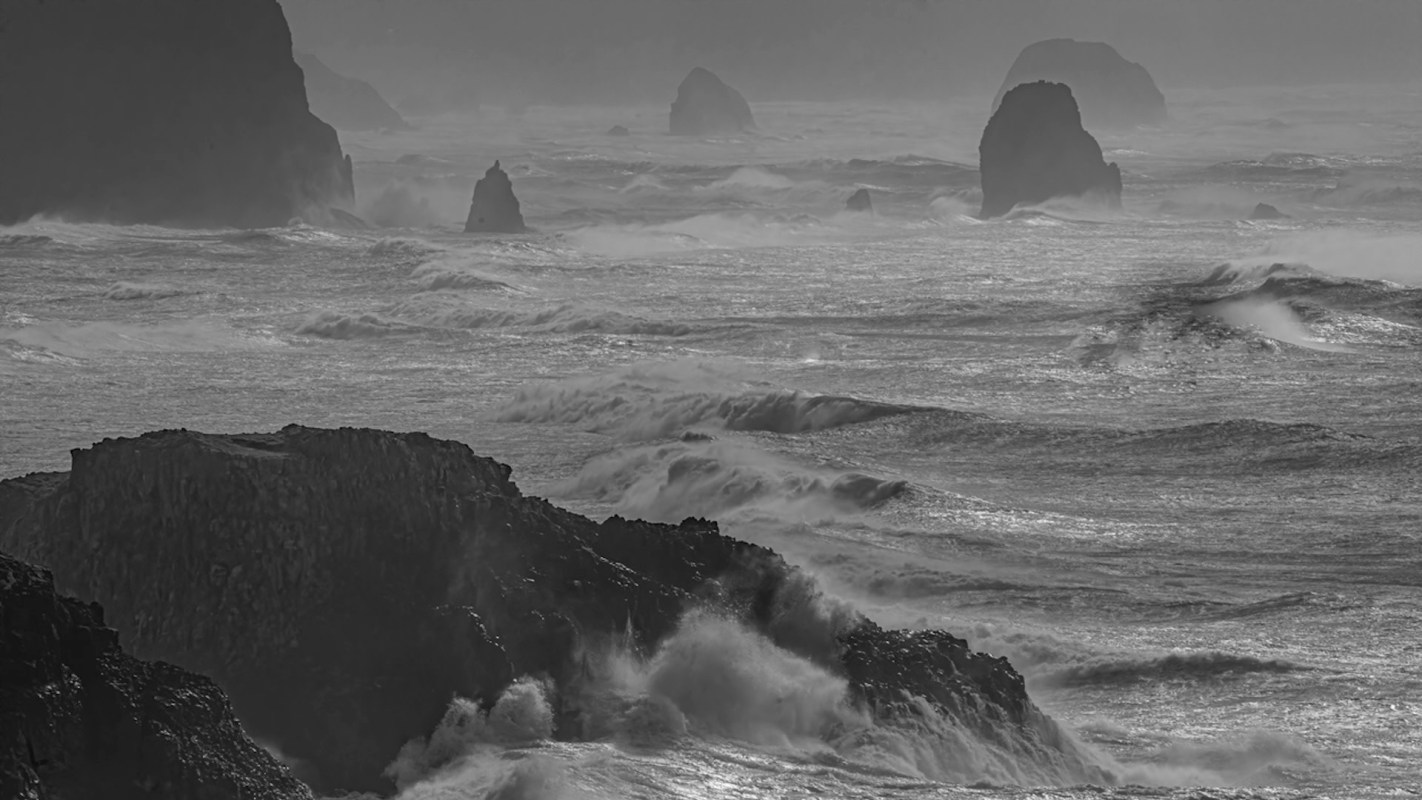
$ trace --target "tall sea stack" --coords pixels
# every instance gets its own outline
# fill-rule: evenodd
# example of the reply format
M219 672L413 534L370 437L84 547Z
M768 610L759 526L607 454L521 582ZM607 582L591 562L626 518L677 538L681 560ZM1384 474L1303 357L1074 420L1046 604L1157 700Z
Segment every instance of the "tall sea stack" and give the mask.
M519 203L513 192L510 178L497 160L486 172L484 177L476 183L464 232L522 233L526 230Z
M985 218L1001 216L1020 204L1036 204L1058 197L1084 197L1118 208L1123 185L1118 165L1105 163L1099 143L1082 127L1081 116L1070 89L1061 83L1038 82L1020 85L1009 91L985 128L980 145L980 163L983 203L980 215Z
M998 108L1007 92L1020 84L1039 81L1063 83L1070 87L1078 102L1084 123L1091 128L1124 128L1163 122L1167 115L1165 99L1149 73L1141 64L1128 61L1109 44L1098 42L1083 42L1070 39L1053 39L1038 42L1026 47L1015 60L994 100L994 111Z
M293 54L304 75L304 82L311 111L320 118L340 130L357 131L375 130L407 127L405 121L368 82L335 73L314 55L298 51Z
M686 612L706 608L845 679L848 697L879 725L918 727L930 713L1011 763L1015 774L1040 783L1113 782L1027 696L1022 678L1006 660L971 651L966 642L941 631L891 631L818 594L812 581L768 549L725 537L712 522L690 519L671 526L614 518L598 523L519 492L508 466L474 455L466 446L420 434L290 427L271 434L219 435L169 430L73 451L72 470L0 482L0 546L51 568L61 589L101 601L135 653L209 673L225 688L246 728L320 769L322 789L389 791L383 771L407 740L430 733L455 695L490 706L513 680L526 675L549 680L555 737L595 738L619 717L616 698L599 693L598 653L611 645L647 657L676 632Z
M6 0L0 28L0 224L11 224L42 213L78 220L194 226L268 227L353 202L352 170L333 129L309 112L302 73L293 59L289 29L277 0L102 0Z
M678 86L678 93L670 111L670 133L674 135L706 135L735 133L754 128L755 124L748 103L740 93L720 80L716 75L701 67L695 67Z

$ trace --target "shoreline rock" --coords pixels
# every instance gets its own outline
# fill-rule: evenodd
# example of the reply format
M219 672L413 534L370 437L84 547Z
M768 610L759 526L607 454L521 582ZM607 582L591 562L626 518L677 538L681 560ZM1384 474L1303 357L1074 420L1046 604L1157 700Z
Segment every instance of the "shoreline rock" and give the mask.
M0 153L0 225L18 223L40 213L72 220L205 227L277 227L296 217L319 218L329 207L351 207L354 182L335 130L310 112L301 71L293 60L289 29L277 0L223 3L212 0L106 0L100 3L71 0L17 0L6 5L6 23L0 31Z
M1018 86L1009 91L985 128L980 145L980 164L983 199L980 216L986 218L1002 216L1021 204L1036 204L1060 197L1085 197L1118 209L1122 190L1119 166L1105 162L1098 142L1082 127L1080 114L1070 89L1066 85L1042 81Z
M1086 42L1063 38L1040 41L1025 47L1015 60L994 99L993 110L997 110L1007 92L1018 85L1039 81L1062 83L1070 87L1079 104L1084 123L1090 128L1127 128L1164 122L1168 116L1165 99L1149 73L1141 64L1128 61L1110 45L1102 42Z
M506 172L502 170L498 160L476 183L464 232L522 233L527 230L522 216L519 202L513 192L511 181Z
M749 105L742 95L708 70L696 66L679 85L677 96L671 107L669 127L671 135L688 135L695 136L736 133L756 128Z

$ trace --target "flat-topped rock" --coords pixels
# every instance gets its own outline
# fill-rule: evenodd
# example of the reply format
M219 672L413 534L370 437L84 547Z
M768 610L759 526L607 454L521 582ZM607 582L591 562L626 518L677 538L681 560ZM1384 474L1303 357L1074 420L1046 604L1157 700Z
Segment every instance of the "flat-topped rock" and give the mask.
M674 135L710 135L742 132L756 127L750 108L742 95L708 70L696 66L681 83L670 113L670 133Z
M1018 85L1039 81L1062 83L1070 87L1078 103L1084 124L1089 128L1123 128L1163 122L1167 116L1166 101L1149 73L1142 65L1127 60L1108 44L1067 39L1052 39L1034 43L1023 50L1014 62L994 100L994 111L998 108L1007 92Z

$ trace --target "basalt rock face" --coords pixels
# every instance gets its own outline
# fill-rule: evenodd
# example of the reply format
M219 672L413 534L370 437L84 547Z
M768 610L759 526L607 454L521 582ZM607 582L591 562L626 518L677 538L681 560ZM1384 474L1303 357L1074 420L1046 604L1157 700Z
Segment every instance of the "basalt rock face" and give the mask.
M670 133L674 135L708 135L740 132L756 127L749 105L741 94L704 68L695 67L678 87L678 93L670 111Z
M1070 39L1053 39L1034 43L1023 50L1013 64L994 100L994 111L998 108L1007 92L1020 84L1045 80L1068 85L1079 102L1082 116L1087 125L1094 128L1124 128L1163 122L1167 116L1165 98L1146 69L1140 64L1128 61L1108 44L1097 42L1082 42Z
M520 233L526 230L519 203L513 192L510 178L497 161L476 184L467 221L464 232Z
M293 60L289 30L277 0L104 0L6 0L0 32L0 224L11 224L37 214L119 223L250 227L284 225L295 216L319 217L326 208L353 203L352 170L333 129L309 112L301 71Z
M1057 727L1028 700L1021 677L1004 660L973 652L949 634L887 631L849 611L811 632L801 623L813 583L771 551L723 536L713 523L690 519L674 526L612 518L600 524L520 493L503 464L475 456L466 446L417 434L290 427L274 434L208 435L184 431L158 432L74 452L71 473L36 475L0 483L0 545L50 566L65 589L104 601L136 652L206 671L225 688L248 729L319 769L318 787L382 791L392 788L381 772L405 741L433 730L454 694L490 703L519 675L545 676L555 684L557 735L575 739L589 730L572 690L588 677L585 653L611 640L650 654L693 607L718 609L848 679L855 699L887 721L924 714L910 696L1007 746L1019 758L1062 767L1063 779L1109 781L1062 744Z
M1062 84L1038 82L1015 87L1009 91L985 128L980 145L980 164L983 195L982 218L1001 216L1020 204L1035 204L1059 197L1085 197L1119 208L1122 185L1119 166L1105 163L1099 143L1082 126L1081 117L1070 88Z
M39 800L308 800L312 794L269 754L245 735L223 693L209 680L169 664L141 662L121 651L116 630L105 626L101 607L57 595L50 573L0 553L0 797Z
M314 55L298 51L293 54L304 75L304 83L312 113L340 130L357 131L375 130L406 127L405 121L368 82L335 73Z

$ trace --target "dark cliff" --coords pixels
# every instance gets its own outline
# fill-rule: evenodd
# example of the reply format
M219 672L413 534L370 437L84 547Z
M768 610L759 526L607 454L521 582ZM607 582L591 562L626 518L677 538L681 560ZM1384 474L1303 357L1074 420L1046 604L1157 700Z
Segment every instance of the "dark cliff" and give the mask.
M223 694L211 681L166 663L144 663L120 651L116 631L105 626L101 607L57 595L49 573L0 553L0 797L33 800L308 800L311 793L271 756L244 734Z
M983 197L982 218L1001 216L1020 204L1036 204L1058 197L1084 197L1118 208L1122 189L1120 170L1114 163L1108 165L1096 140L1082 126L1080 114L1070 89L1062 84L1039 82L1018 86L1009 91L984 130L980 146L980 166Z
M297 215L318 218L328 207L352 204L352 176L334 130L309 112L301 71L292 58L289 30L277 0L103 0L5 0L0 43L0 224L14 223L41 213L77 220L203 226L281 226Z
M545 675L560 687L574 686L587 673L582 654L598 642L617 638L646 653L671 634L692 606L718 608L849 679L855 697L885 720L915 715L914 694L1025 759L1057 766L1078 780L1106 780L1061 743L1059 730L1029 701L1019 676L1005 660L973 652L949 634L888 631L854 614L816 634L786 616L812 584L771 551L721 535L713 523L691 519L675 526L612 518L600 524L520 493L503 464L475 456L466 446L417 434L290 427L273 434L213 435L171 430L74 451L72 472L36 475L0 483L0 545L50 566L65 589L104 601L135 651L209 673L226 689L247 728L320 769L319 788L389 790L381 771L406 740L430 732L455 694L491 703L505 686L521 675ZM576 703L557 701L557 735L573 739L586 731Z
M368 82L335 73L314 55L297 51L294 57L304 76L304 82L311 111L322 120L341 130L356 131L375 130L406 127L405 121Z
M720 80L716 75L701 67L695 67L681 83L670 113L670 133L674 135L707 135L739 132L754 128L755 124L748 103L740 93Z
M522 233L526 230L519 203L513 191L511 180L498 161L476 183L464 232Z
M1108 44L1067 39L1053 39L1034 43L1023 50L1014 62L994 100L994 111L998 108L1007 92L1018 85L1044 80L1068 85L1077 99L1085 125L1095 128L1121 128L1162 122L1167 118L1166 100L1147 70L1138 63L1128 61Z

